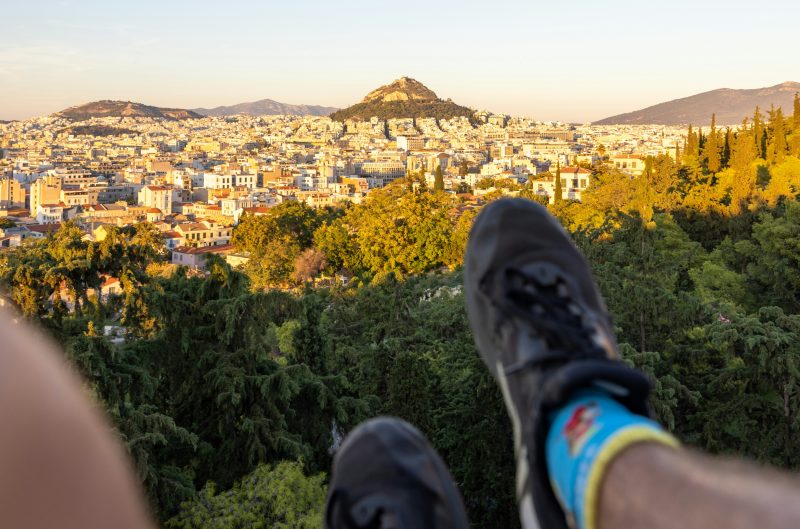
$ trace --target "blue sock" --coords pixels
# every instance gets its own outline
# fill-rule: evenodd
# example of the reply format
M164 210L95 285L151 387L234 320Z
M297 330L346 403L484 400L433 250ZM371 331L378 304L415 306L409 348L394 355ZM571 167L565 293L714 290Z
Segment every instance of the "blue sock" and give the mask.
M551 427L546 440L546 461L552 486L566 514L571 526L581 529L595 529L597 525L597 512L600 485L610 462L627 447L638 442L657 442L677 448L678 442L656 422L632 413L602 390L585 390L575 394L565 406L553 413Z

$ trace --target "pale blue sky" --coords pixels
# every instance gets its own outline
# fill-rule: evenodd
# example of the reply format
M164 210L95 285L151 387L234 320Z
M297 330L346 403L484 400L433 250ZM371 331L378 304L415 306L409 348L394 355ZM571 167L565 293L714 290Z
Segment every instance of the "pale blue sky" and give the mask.
M208 107L268 98L287 103L344 106L357 102L370 90L405 74L420 80L441 96L475 108L551 120L587 121L720 87L753 88L800 80L798 46L800 1L649 1L583 0L542 2L537 0L439 1L324 0L248 1L4 0L0 16L0 119L19 119L61 110L65 107L99 99L121 99L171 107Z

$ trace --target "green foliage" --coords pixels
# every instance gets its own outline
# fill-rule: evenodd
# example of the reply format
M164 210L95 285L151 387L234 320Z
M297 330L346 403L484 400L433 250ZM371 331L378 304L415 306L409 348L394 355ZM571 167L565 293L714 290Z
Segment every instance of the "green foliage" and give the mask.
M349 382L358 396L377 399L376 413L395 415L415 423L429 438L447 463L465 499L471 520L477 526L513 527L518 525L513 482L514 469L510 424L505 413L500 392L476 352L466 316L459 274L413 276L402 282L389 275L381 284L337 292L319 322L321 334L328 337L326 341L331 372L341 373Z
M288 462L280 462L273 466L261 465L228 490L218 493L213 483L209 483L200 491L197 499L183 504L179 513L165 523L166 529L251 529L268 528L317 529L322 526L322 516L326 491L323 474L308 477L303 474L302 464Z
M563 201L563 186L560 169L560 163L557 167L555 178L554 195L554 203L559 204Z
M444 184L443 173L440 165L436 167L435 172L433 190L436 191L444 191L445 187Z
M312 245L315 231L322 225L333 218L332 213L326 210L314 210L302 202L289 201L272 208L267 216L244 216L233 232L232 242L240 251L247 252L251 257L245 268L254 289L263 289L275 286L285 286L295 281L295 265L302 252Z
M411 192L397 184L381 190L374 190L364 203L355 206L347 211L344 216L325 226L316 235L317 243L329 259L334 268L345 268L354 273L395 273L401 275L421 273L448 264L448 248L458 217L453 218L451 208L455 205L453 196L442 193Z
M402 118L435 118L439 120L457 117L466 117L473 121L474 110L456 104L450 101L437 100L429 101L417 101L413 100L403 101L383 101L379 99L371 101L359 103L335 112L330 116L333 120L343 122L347 120L367 121L374 117L383 120Z

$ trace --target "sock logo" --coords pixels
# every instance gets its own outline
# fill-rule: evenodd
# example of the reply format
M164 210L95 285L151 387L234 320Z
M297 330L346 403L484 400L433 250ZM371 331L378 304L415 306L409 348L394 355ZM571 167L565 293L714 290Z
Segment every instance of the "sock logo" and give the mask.
M597 431L598 427L595 423L595 419L601 413L595 401L577 406L565 425L562 434L566 439L568 444L570 455L574 457L581 450L584 445Z

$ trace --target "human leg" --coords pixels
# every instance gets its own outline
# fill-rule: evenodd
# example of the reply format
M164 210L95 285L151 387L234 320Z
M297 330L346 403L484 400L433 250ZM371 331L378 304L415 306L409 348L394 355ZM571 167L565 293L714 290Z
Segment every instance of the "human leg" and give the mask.
M0 528L52 529L102 529L112 527L120 529L145 529L153 526L127 456L117 440L113 438L105 418L89 404L75 376L69 372L56 348L27 325L13 320L9 310L0 308L0 428Z
M800 487L797 481L776 472L715 459L676 448L677 442L646 417L649 382L642 374L620 363L609 316L583 257L557 222L541 207L525 200L501 200L486 207L472 228L465 263L465 292L472 330L481 356L501 387L514 428L518 467L517 476L521 521L525 528L553 528L578 527L582 529L748 527L797 527L800 515L796 500Z

